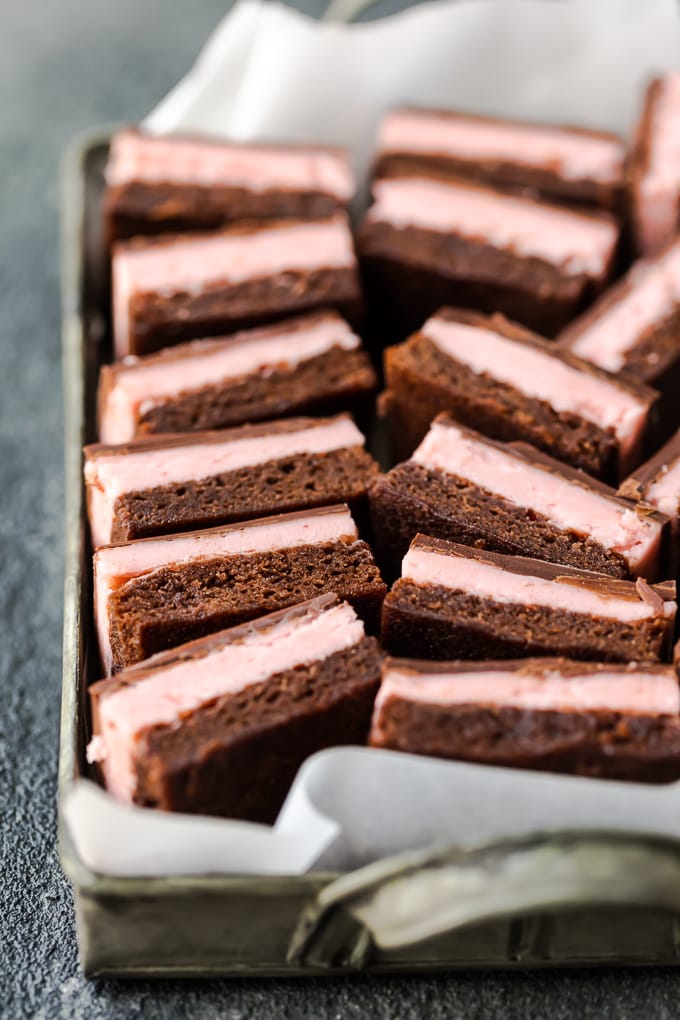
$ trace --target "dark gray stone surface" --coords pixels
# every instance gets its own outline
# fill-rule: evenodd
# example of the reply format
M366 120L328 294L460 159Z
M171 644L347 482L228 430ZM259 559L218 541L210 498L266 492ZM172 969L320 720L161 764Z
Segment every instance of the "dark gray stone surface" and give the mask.
M0 0L0 673L3 694L0 715L0 1016L10 1018L226 1018L321 1018L568 1017L669 1017L677 1015L678 978L672 972L631 972L470 974L436 977L310 981L164 983L85 982L78 968L70 890L60 871L55 846L55 796L60 667L62 499L59 306L57 252L58 159L64 143L80 129L101 122L142 116L189 66L199 46L227 5L223 0L121 0L105 3L94 0Z

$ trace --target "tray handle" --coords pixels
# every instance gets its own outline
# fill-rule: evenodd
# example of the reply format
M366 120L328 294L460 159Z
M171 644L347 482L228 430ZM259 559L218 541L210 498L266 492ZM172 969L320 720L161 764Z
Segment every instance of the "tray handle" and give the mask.
M574 831L535 835L468 848L457 847L400 854L353 871L328 884L302 914L289 947L288 962L323 968L362 968L377 949L387 951L411 946L431 937L453 932L467 925L547 912L598 906L638 906L680 913L680 843L674 840L636 834Z

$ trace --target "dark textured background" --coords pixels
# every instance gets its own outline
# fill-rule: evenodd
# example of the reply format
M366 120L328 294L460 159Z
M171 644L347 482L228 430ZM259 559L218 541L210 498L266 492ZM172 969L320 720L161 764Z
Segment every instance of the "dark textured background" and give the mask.
M57 251L58 160L64 144L79 130L99 122L137 118L144 114L189 66L200 45L227 6L227 0L16 0L0 0L0 673L3 694L0 715L0 1016L10 1018L162 1018L337 1018L552 1017L676 1017L679 977L658 971L631 972L471 974L436 977L310 981L155 983L84 982L78 967L69 887L60 872L55 846L55 789L60 669L62 502L59 305Z

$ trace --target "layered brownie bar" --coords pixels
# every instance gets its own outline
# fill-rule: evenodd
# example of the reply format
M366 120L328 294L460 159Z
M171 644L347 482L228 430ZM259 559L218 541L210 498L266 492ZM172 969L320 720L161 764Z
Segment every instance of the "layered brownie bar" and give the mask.
M401 108L388 113L380 126L374 168L374 176L398 176L410 173L436 172L514 190L530 190L545 198L572 201L612 210L620 207L624 182L624 145L620 138L607 132L472 115L451 111L409 108Z
M287 319L282 322L222 338L195 340L141 358L129 357L101 368L98 393L99 436L104 443L124 443L141 434L211 429L271 419L293 413L331 414L346 408L364 414L378 380L358 337L341 317L330 311Z
M680 73L672 72L652 81L646 92L641 116L636 132L629 164L631 209L635 244L641 254L648 255L658 251L673 238L678 231L680 212Z
M330 594L159 655L113 679L97 682L90 689L94 735L88 747L88 760L100 763L108 790L121 801L167 810L228 816L272 823L302 762L318 750L338 744L365 743L374 696L379 685L381 654L375 638L365 638L363 625L351 607Z
M670 519L673 536L673 545L672 554L669 559L669 573L674 575L680 568L680 431L678 431L658 451L650 460L636 469L622 484L619 489L619 494L625 498L634 499L663 513Z
M424 176L379 179L374 182L374 203L369 209L360 228L357 243L369 295L397 340L417 328L430 315L446 304L499 312L547 336L552 336L605 286L613 268L618 239L618 226L609 214L579 212L463 182Z
M636 582L615 579L596 573L523 557L507 556L418 535L403 560L402 575L384 600L382 618L381 642L394 655L430 659L487 659L545 655L606 662L668 661L671 657L676 609L674 581L652 586L640 579Z
M166 235L156 239L139 239L115 243L112 251L112 301L114 348L116 359L131 354L146 354L175 343L263 323L290 314L330 306L356 319L360 308L360 286L349 223L344 212L325 219L239 224L214 233Z
M663 429L667 433L680 424L676 395L680 384L680 241L674 243L657 257L636 263L625 276L597 300L593 306L565 329L559 338L559 347L612 372L625 371L660 390Z
M329 215L350 202L357 188L347 153L341 149L320 146L243 144L202 137L148 135L135 128L125 128L112 136L105 176L107 187L104 198L104 216L109 240L166 232L211 229L237 220L273 218L314 219Z
M382 399L389 416L394 446L400 456L407 456L422 439L436 413L447 411L457 420L495 439L526 441L561 460L607 481L618 481L642 459L645 442L655 423L656 392L639 382L615 377L590 365L498 315L492 317L444 308L403 344L386 349L384 357L387 390Z
M241 524L102 547L94 554L94 591L95 615L102 663L105 673L117 672L160 651L331 591L350 602L372 630L377 629L381 605L386 589L367 543L359 540L356 525L347 507L335 507L270 517Z
M369 742L377 747L493 765L576 773L584 775L654 782L670 781L680 777L680 692L673 667L579 663L563 659L538 658L515 661L468 663L436 663L389 659L384 666L381 686L376 700Z
M365 438L348 415L327 419L298 418L219 432L202 432L142 439L127 445L110 446L97 444L85 447L85 478L90 528L94 546L202 528L260 517L270 514L347 502L355 513L365 514L368 485L378 472L377 464L365 449Z
M511 555L519 555L596 571L621 579L642 576L652 581L661 578L667 549L669 521L664 515L618 496L613 489L523 443L504 444L487 439L440 414L410 460L398 465L372 484L369 494L376 541L386 566L394 574L413 537L418 533Z

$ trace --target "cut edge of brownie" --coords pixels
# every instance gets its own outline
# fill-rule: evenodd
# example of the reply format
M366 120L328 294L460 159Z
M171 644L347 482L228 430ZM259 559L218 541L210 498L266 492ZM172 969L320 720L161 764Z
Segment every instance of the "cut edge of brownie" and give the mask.
M547 400L527 395L519 388L494 377L493 372L479 372L440 348L428 335L426 324L402 344L389 347L384 351L386 390L381 397L381 410L389 419L394 447L399 458L407 457L423 437L435 415L445 412L461 423L494 439L508 441L522 439L562 461L607 481L620 481L620 443L612 427L606 429L575 411L556 411ZM615 376L578 357L498 314L488 316L449 307L438 310L432 318L492 331L504 339L530 347L575 369L623 391L638 401L647 419L639 443L639 457L643 456L657 431L659 394L640 380ZM628 454L628 466L636 461Z
M301 663L271 675L236 692L220 694L182 713L181 725L162 723L145 727L132 755L136 773L135 803L167 810L212 813L272 822L301 762L309 755L330 745L366 742L374 695L379 687L382 652L375 638L360 637L345 649L305 661L301 650ZM343 607L338 595L331 593L159 655L89 688L94 736L101 734L101 701L125 688L134 687L182 663L189 663L243 642L284 622L302 618L321 619L327 610ZM238 782L245 772L248 782ZM253 775L262 780L252 784ZM232 782L223 782L231 774Z
M582 775L592 777L656 783L672 782L680 778L680 726L674 717L630 714L610 711L584 712L531 711L472 704L453 708L393 699L381 720L387 735L381 739L369 737L370 745L404 752L489 765Z
M580 660L614 663L667 661L671 653L673 636L672 620L656 616L633 624L588 614L509 602L502 603L443 586L417 584L408 578L400 578L383 602L381 637L384 646L392 655L441 659L493 659L548 655Z
M284 513L342 503L348 504L358 524L365 520L368 487L379 471L378 465L363 447L352 447L319 453L291 455L196 481L176 483L151 489L127 493L116 500L112 541L117 542L193 530Z
M370 632L377 633L382 602L387 590L369 547L363 540L349 539L280 549L269 552L206 558L159 568L122 584L109 597L109 627L114 673L168 648L241 623L329 592L334 592L351 604Z
M184 717L179 732L168 725L149 731L145 748L152 762L163 761L168 767L159 783L158 768L141 769L137 802L148 806L204 812L273 822L303 760L325 747L366 742L374 698L379 685L381 656L376 638L364 637L358 644L320 660L276 674L236 695L220 698L214 703ZM249 777L247 783L224 783L224 776L245 774ZM205 774L214 771L218 772L212 783Z
M398 573L400 561L417 533L509 555L519 555L603 573L615 578L628 579L632 573L621 554L606 549L591 539L558 529L544 517L529 508L523 508L473 485L463 478L430 470L409 460L376 479L369 489L372 522L379 562L391 577Z
M398 146L383 148L379 145L371 170L372 179L388 176L407 176L415 173L438 174L486 185L516 194L536 193L551 202L578 203L620 213L625 191L625 165L622 157L620 172L605 181L582 175L574 178L559 175L559 171L547 165L537 166L527 163L518 163L502 158L481 158L452 153L400 150ZM429 107L425 109L401 105L390 113L425 114L429 117L464 121L487 125L541 131L547 126L541 123L513 118L509 119ZM623 158L625 144L616 133L569 125L548 125L553 130L562 131L577 137L603 139L618 145Z
M280 318L330 306L341 313L353 324L361 319L363 304L357 268L334 267L309 270L289 270L232 285L226 290L223 282L207 284L199 293L178 290L167 297L154 293L131 294L129 302L130 325L125 354L144 355L170 345L219 333L226 333L273 322Z
M382 224L364 225L360 228L357 240L358 251L368 297L381 308L397 340L419 328L424 320L445 304L481 310L491 308L549 337L556 335L600 288L594 289L585 276L564 277L553 266L531 257L521 260L485 245L466 242L452 235L436 234L409 227L398 229ZM428 254L427 258L414 256L422 247Z

